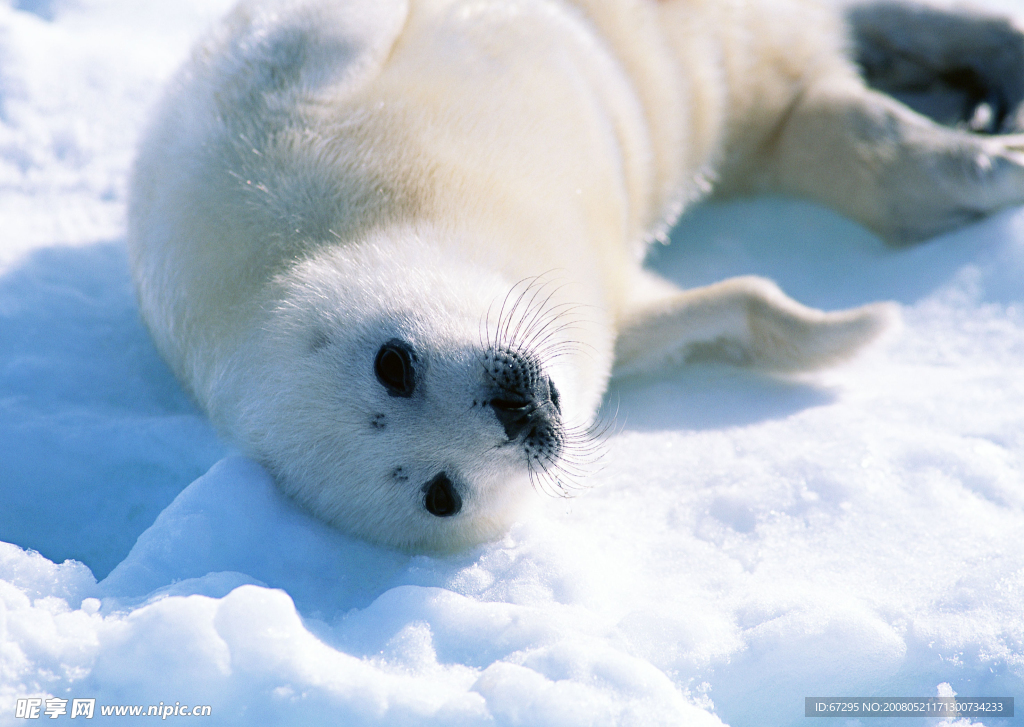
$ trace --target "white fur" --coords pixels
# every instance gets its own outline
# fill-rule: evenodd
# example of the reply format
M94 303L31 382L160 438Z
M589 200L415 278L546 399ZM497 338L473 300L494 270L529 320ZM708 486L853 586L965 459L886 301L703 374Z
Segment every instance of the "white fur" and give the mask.
M807 0L736 3L717 0L369 0L243 2L200 44L172 84L140 149L132 187L128 240L141 309L162 354L220 429L271 470L282 487L319 516L356 535L400 547L446 550L496 537L515 519L529 489L526 466L487 407L476 407L481 350L501 320L507 335L551 322L533 345L573 344L543 364L561 393L563 421L583 425L593 417L616 359L622 371L645 373L669 362L711 357L776 370L811 368L841 360L876 335L890 314L882 304L833 314L807 309L761 278L742 278L683 292L641 270L645 246L664 232L687 203L708 192L716 179L723 193L775 189L828 202L895 241L918 239L961 222L965 207L986 212L1024 197L1019 137L978 137L941 128L862 83L844 53L843 27L830 11ZM390 398L373 376L373 358L383 340L408 339L424 357L424 379L413 400ZM420 484L440 469L454 474L465 505L456 517L438 518L424 512Z

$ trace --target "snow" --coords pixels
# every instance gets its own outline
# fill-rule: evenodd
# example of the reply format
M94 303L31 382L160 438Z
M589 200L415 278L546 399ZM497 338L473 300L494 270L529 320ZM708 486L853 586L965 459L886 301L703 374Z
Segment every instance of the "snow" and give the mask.
M0 725L27 723L14 716L19 697L93 698L98 705L211 705L210 724L481 725L802 725L805 696L1022 696L1024 653L1024 207L909 250L891 251L858 226L806 203L764 198L694 209L651 262L685 286L745 273L768 275L805 303L832 309L886 298L901 304L903 325L850 364L811 376L775 379L725 367L694 366L654 380L619 381L607 395L618 422L592 486L570 502L538 498L537 511L500 541L446 558L405 555L353 540L309 518L278 493L266 473L222 444L156 355L136 312L123 243L126 173L135 139L160 86L204 26L226 8L227 2L136 3L125 0L25 0L0 5L0 536ZM989 726L1023 722L981 718Z

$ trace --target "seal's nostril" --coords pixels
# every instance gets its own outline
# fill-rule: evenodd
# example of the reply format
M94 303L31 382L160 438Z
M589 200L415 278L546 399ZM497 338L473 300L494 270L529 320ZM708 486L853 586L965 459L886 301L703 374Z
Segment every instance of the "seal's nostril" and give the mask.
M510 442L516 440L535 416L536 408L531 401L494 399L490 403L496 417L503 427Z
M438 517L448 517L456 514L461 510L462 504L461 498L451 481L445 473L440 473L422 488L425 495L424 505L427 511Z
M492 399L489 404L494 408L502 411L515 413L518 412L526 412L531 403L528 399Z

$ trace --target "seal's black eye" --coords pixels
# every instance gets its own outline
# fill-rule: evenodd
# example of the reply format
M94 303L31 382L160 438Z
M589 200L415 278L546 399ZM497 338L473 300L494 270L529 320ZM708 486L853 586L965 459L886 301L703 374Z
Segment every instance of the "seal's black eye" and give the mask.
M392 396L408 397L412 395L415 385L415 374L413 366L414 357L412 347L406 342L396 339L392 339L383 345L378 352L374 364L374 369L376 376Z
M440 473L422 488L425 494L424 505L428 512L438 517L448 517L456 514L461 510L462 500L450 479L444 473Z

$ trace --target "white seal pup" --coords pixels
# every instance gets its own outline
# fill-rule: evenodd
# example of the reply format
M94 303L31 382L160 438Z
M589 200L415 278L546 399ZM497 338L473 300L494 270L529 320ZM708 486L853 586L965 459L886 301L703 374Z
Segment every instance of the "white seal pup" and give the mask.
M586 452L589 427L613 369L640 372L701 357L782 371L808 369L839 361L873 338L889 316L883 304L827 314L795 303L768 281L748 276L685 292L642 270L645 246L663 234L685 205L716 186L725 193L771 190L803 195L831 205L897 243L919 240L1024 198L1022 137L943 127L865 83L847 52L846 28L853 27L853 51L891 95L923 88L938 98L963 98L965 124L1011 130L1020 89L990 71L1004 66L1021 79L1020 34L1006 21L887 6L864 9L847 24L827 8L802 0L731 3L702 0L285 0L241 3L199 46L171 84L140 147L132 179L128 243L141 311L164 358L223 433L268 468L283 489L318 516L354 535L401 548L446 552L505 533L534 484L560 490ZM970 95L949 68L954 61L974 68Z

